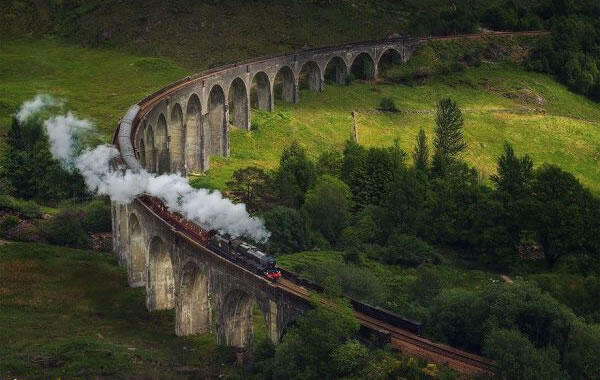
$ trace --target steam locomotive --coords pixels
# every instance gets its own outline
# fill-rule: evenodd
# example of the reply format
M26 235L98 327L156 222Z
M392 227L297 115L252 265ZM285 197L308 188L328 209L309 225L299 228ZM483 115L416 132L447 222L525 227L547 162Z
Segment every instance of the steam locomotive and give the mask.
M275 281L281 277L281 272L276 266L276 261L274 257L260 250L256 247L238 238L231 238L227 235L216 233L208 240L208 248L231 261L239 263L270 280Z
M271 281L275 281L281 277L281 272L276 266L276 261L274 257L260 250L256 247L238 238L232 238L226 234L221 234L214 230L206 231L198 225L187 220L177 213L168 210L161 200L147 194L140 196L142 201L164 220L179 230L183 230L212 251L229 260L245 267Z

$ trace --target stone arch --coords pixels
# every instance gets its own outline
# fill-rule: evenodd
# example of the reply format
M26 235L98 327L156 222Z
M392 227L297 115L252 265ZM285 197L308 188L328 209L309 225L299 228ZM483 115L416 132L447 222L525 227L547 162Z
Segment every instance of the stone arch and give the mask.
M313 61L307 61L302 67L299 76L299 86L300 90L307 89L313 91L322 91L322 79L321 71L317 63Z
M157 165L159 174L168 173L170 170L170 165L169 142L170 138L168 132L167 124L165 116L161 113L159 116L156 127L155 136L155 147L158 153L158 161Z
M385 74L385 72L395 65L399 65L403 63L402 54L397 50L393 48L389 48L383 52L379 59L377 63L377 72L380 76Z
M235 78L230 85L228 92L229 120L230 124L245 130L249 130L250 121L249 104L247 88L243 80L239 78Z
M184 172L185 152L185 131L183 123L183 113L180 104L175 103L171 110L169 130L170 130L170 142L169 147L171 154L170 161L171 159L171 171Z
M326 66L324 76L326 81L342 85L346 83L346 78L348 74L348 69L346 64L341 57L335 56L329 60Z
M183 267L177 299L176 312L176 332L178 336L191 335L208 332L210 331L210 316L209 289L208 276L205 270L193 262L189 262Z
M367 53L363 52L356 56L352 63L350 70L351 74L357 79L362 80L368 80L375 79L376 75L376 67L374 59Z
M217 332L219 343L235 347L245 347L251 342L253 335L253 317L252 313L253 305L253 299L246 292L239 290L232 290L225 297L220 311L219 322L217 325Z
M296 83L293 72L289 66L283 66L278 72L275 77L273 84L273 92L275 101L281 100L287 103L295 103L297 99L296 91L297 91Z
M250 103L252 108L257 108L261 110L272 111L272 101L271 88L269 78L266 73L261 71L255 74L253 78L251 83L250 98Z
M226 155L225 143L227 136L227 126L226 117L227 109L224 90L218 85L214 85L209 93L208 108L208 127L206 139L208 147L207 151L210 156L215 155Z
M152 125L147 125L146 128L146 155L145 153L146 160L146 164L145 168L150 172L156 172L156 157L155 136L154 131Z
M173 267L171 257L166 244L159 236L154 236L150 242L148 253L148 270L146 292L146 304L149 311L170 309L174 307L174 278Z
M197 94L192 94L188 100L186 109L186 113L184 127L184 139L185 143L184 152L185 155L184 162L185 171L199 167L203 170L202 162L204 141L202 110L200 99Z
M140 224L136 214L132 213L129 217L128 226L129 231L128 235L129 239L128 279L130 287L139 287L144 285L145 281L144 274L145 276L145 267L146 263L144 246L142 233Z

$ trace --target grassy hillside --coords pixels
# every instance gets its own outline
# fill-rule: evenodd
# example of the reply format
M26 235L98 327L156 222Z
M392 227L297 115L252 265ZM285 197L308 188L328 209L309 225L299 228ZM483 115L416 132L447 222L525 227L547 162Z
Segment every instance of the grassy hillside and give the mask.
M207 1L185 0L152 1L139 2L115 0L77 0L65 2L45 2L24 0L8 5L0 18L1 29L7 29L3 37L28 34L37 36L50 33L89 47L110 47L138 54L171 57L186 67L196 70L245 58L288 51L306 46L322 46L353 41L378 38L407 29L409 19L408 12L415 7L414 1L404 4L393 1L354 0L314 1L279 0L275 1L217 0Z
M174 311L150 313L145 310L144 290L128 288L125 273L108 254L35 244L2 242L0 249L0 347L0 378L79 378L117 378L186 379L193 375L203 378L231 374L232 353L226 348L217 346L212 335L178 338L174 333Z
M410 152L418 130L422 125L432 137L435 104L441 97L450 96L457 100L465 113L467 141L470 145L465 158L487 175L495 171L495 160L505 140L513 143L518 153L529 152L538 164L548 162L556 164L573 173L596 193L600 191L600 131L597 126L600 119L600 105L574 94L548 76L526 72L511 64L485 63L478 67L450 75L437 75L424 84L413 86L355 82L351 87L327 85L322 93L301 92L301 102L295 106L278 102L274 113L254 111L252 116L259 129L250 133L234 130L231 136L231 159L215 158L211 160L212 168L207 175L195 178L196 184L222 188L235 169L250 165L272 168L276 166L281 150L294 139L300 141L314 158L325 149L341 148L345 140L350 137L352 123L350 112L357 111L360 143L367 145L390 145L396 137L404 149ZM89 49L66 44L50 37L41 41L23 40L4 42L0 54L0 123L4 130L21 102L40 92L46 92L66 100L67 107L96 122L105 140L109 140L119 119L129 106L153 91L190 73L167 59L140 57L105 49ZM375 110L383 97L393 97L401 113L385 113Z
M108 141L113 132L118 121L130 106L157 89L186 75L187 71L167 60L129 55L106 49L89 49L63 43L53 37L41 40L24 39L1 43L0 58L0 130L5 132L11 116L23 101L31 98L37 93L41 92L50 94L66 101L66 107L78 112L80 116L92 119Z
M528 152L538 165L544 162L556 164L573 173L596 193L600 192L600 127L600 106L579 95L575 95L549 77L525 71L509 64L482 64L481 66L448 76L439 76L423 85L411 86L380 83L356 83L349 87L328 85L322 93L303 91L298 105L277 104L275 113L254 112L252 117L259 129L251 133L235 130L231 135L231 159L216 158L211 160L212 167L206 176L196 179L197 183L222 188L234 169L251 165L267 168L276 167L281 150L296 138L314 158L321 152L334 148L342 149L346 139L350 138L352 125L351 111L358 111L357 122L360 143L369 146L390 146L396 138L407 152L411 152L419 128L424 127L431 141L434 127L435 105L440 98L449 96L457 101L465 113L465 133L469 151L463 157L487 176L495 172L496 157L500 154L504 141L511 142L519 154ZM393 98L400 112L396 113L378 111L379 102L385 97Z

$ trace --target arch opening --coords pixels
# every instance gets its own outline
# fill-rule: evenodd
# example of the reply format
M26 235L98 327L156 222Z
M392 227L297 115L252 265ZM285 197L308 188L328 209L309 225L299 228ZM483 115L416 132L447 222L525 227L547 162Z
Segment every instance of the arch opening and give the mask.
M174 277L171 257L166 245L161 238L156 236L151 240L149 248L149 271L147 284L147 307L149 311L170 309L174 307Z
M396 50L390 48L383 53L379 59L377 70L378 74L382 77L387 78L388 72L398 66L403 64L402 54Z
M374 61L371 56L367 53L360 53L354 60L351 66L351 75L355 78L361 80L370 80L375 79L375 74L376 67Z
M154 135L154 131L152 125L148 125L146 128L146 152L145 157L146 164L145 169L150 172L155 172L156 168L156 152Z
M132 213L129 218L128 226L129 232L129 249L128 272L128 282L131 287L139 287L144 285L145 281L144 274L145 276L145 254L143 240L140 223L136 215Z
M208 285L208 277L205 272L199 266L192 262L188 262L183 268L177 301L176 318L176 333L181 336L198 334L210 331L210 319L211 313L210 309Z
M170 147L170 137L168 134L167 124L165 116L160 113L157 123L155 135L155 146L158 152L158 174L168 173L170 170L170 155L169 151Z
M244 130L249 130L249 107L248 96L246 86L243 80L239 78L235 78L231 84L228 93L229 117L230 124Z
M235 290L228 293L225 298L220 313L220 324L216 327L220 330L219 335L222 344L240 348L247 347L253 338L253 299L245 292L239 290Z
M196 94L192 94L188 100L186 110L185 122L183 128L184 142L185 140L184 149L184 171L192 170L200 167L203 171L204 167L202 165L204 135L202 125L202 110L200 100Z
M219 85L214 85L210 92L209 99L208 119L209 125L206 138L208 146L207 151L209 156L216 155L224 156L226 151L224 141L227 135L227 126L225 121L226 107L224 91Z
M254 77L251 84L250 97L250 103L252 108L268 111L271 111L271 89L269 79L266 73L262 72L258 72Z
M185 133L183 123L183 115L181 106L176 102L171 111L169 128L170 132L170 145L169 149L171 153L171 172L184 172L185 150Z
M288 103L294 103L296 98L296 86L293 71L287 66L283 66L278 72L275 78L273 86L274 90L273 91L275 95L275 102L277 103L281 101Z
M346 78L348 74L346 64L341 57L333 57L326 66L325 72L324 74L326 82L334 83L340 85L346 84Z
M314 61L310 61L304 64L300 72L299 79L299 86L300 90L321 91L322 89L321 76L321 72L319 67Z

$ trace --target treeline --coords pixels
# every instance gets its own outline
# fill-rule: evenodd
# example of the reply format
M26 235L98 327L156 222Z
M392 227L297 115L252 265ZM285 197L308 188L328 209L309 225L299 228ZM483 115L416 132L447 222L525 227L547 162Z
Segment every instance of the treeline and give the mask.
M600 230L600 201L572 175L553 165L544 164L537 167L528 155L518 156L510 144L506 144L497 164L497 173L488 181L459 157L466 147L463 137L463 116L457 105L448 98L438 103L435 134L432 148L424 131L419 132L412 155L407 154L397 144L387 148L366 148L348 140L343 151L329 150L312 161L298 143L294 143L283 151L278 168L271 173L252 167L238 170L229 184L232 194L254 211L260 211L264 216L267 227L272 233L270 249L277 254L313 249L344 249L347 261L360 261L363 254L389 264L419 265L424 262L435 262L439 259L432 246L444 246L469 253L497 268L506 268L519 262L519 253L535 251L544 257L549 268L560 262L579 273L600 272L600 241L596 232Z
M447 35L476 32L482 28L507 31L534 30L551 30L551 37L541 38L539 45L533 52L527 65L530 69L554 75L572 90L600 101L600 2L593 0L555 0L521 1L510 0L490 1L463 0L451 2L433 0L426 8L420 4L413 9L414 14L411 25L411 33L422 35Z
M22 122L14 118L8 133L0 162L0 211L4 216L0 221L0 236L14 240L22 241L43 242L80 248L88 248L93 245L89 234L111 232L110 206L107 199L93 199L93 195L87 189L83 178L76 169L67 169L51 155L49 140L42 119L34 116ZM99 248L107 251L111 249L106 241L102 241ZM50 210L45 211L41 205L49 206ZM49 212L57 214L52 216Z

